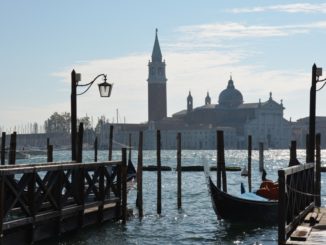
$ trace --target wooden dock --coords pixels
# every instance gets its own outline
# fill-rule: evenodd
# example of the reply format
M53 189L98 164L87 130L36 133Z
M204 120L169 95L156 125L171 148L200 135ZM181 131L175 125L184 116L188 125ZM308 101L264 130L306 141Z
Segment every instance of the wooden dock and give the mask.
M127 170L126 159L126 149L122 149L122 161L95 162L93 163L76 163L72 162L58 163L7 165L0 167L0 244L29 244L88 226L110 220L116 220L120 219L125 223L127 215L127 205L126 174Z
M278 171L279 181L279 209L278 240L278 244L307 244L311 245L316 244L326 244L326 208L321 208L321 159L320 134L317 134L316 139L316 160L313 162L302 164L296 164L280 170Z
M303 223L298 226L290 236L286 242L286 244L311 245L318 245L326 243L326 208L316 208L306 216Z

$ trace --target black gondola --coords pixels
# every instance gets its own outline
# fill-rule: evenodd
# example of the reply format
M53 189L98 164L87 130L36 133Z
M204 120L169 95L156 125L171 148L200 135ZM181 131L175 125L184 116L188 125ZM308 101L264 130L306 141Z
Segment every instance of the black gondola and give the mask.
M130 181L135 179L136 177L136 170L131 160L129 158L127 168L127 181Z
M235 221L248 222L260 222L273 224L277 223L278 215L278 201L269 200L265 198L259 196L253 193L245 193L238 197L229 194L219 189L212 181L210 177L208 177L208 182L212 202L214 210L219 219L223 219Z

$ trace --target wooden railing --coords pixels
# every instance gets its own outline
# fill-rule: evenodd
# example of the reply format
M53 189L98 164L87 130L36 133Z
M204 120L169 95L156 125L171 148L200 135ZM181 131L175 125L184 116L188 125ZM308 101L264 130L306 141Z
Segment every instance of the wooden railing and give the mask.
M71 162L51 163L28 165L10 165L0 167L0 242L2 242L8 231L20 227L24 227L31 231L28 241L32 242L40 239L35 236L34 229L39 223L55 220L55 233L59 234L70 229L77 229L90 223L101 222L107 219L106 207L110 206L114 207L115 213L114 217L125 221L127 213L126 210L127 197L126 188L126 149L122 149L122 160L118 161L87 163L77 163ZM65 219L71 219L72 216L74 220L73 225L64 224ZM93 213L92 220L85 218L87 213Z
M279 214L278 237L279 244L284 244L298 224L300 224L306 215L314 208L315 204L314 200L315 194L314 176L315 167L315 163L306 163L308 164L299 165L286 168L278 171L279 181Z

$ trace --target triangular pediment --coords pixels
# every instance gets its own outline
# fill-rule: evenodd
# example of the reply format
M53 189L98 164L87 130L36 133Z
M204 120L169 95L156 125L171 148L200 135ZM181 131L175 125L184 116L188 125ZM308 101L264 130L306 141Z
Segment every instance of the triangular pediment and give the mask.
M261 104L261 108L263 109L274 110L284 109L282 104L277 103L277 102L272 99L269 99L269 100Z

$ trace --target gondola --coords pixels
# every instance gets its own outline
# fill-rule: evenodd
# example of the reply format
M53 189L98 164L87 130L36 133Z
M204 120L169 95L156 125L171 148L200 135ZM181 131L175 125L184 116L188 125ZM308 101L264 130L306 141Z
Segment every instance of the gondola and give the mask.
M136 179L136 170L131 160L129 158L127 168L127 182L131 181Z
M259 196L254 193L250 192L246 192L238 196L231 195L219 189L212 181L210 176L208 176L208 182L213 208L219 219L223 219L227 220L245 222L262 222L265 224L276 224L278 217L278 201L273 200L269 200L265 198Z

